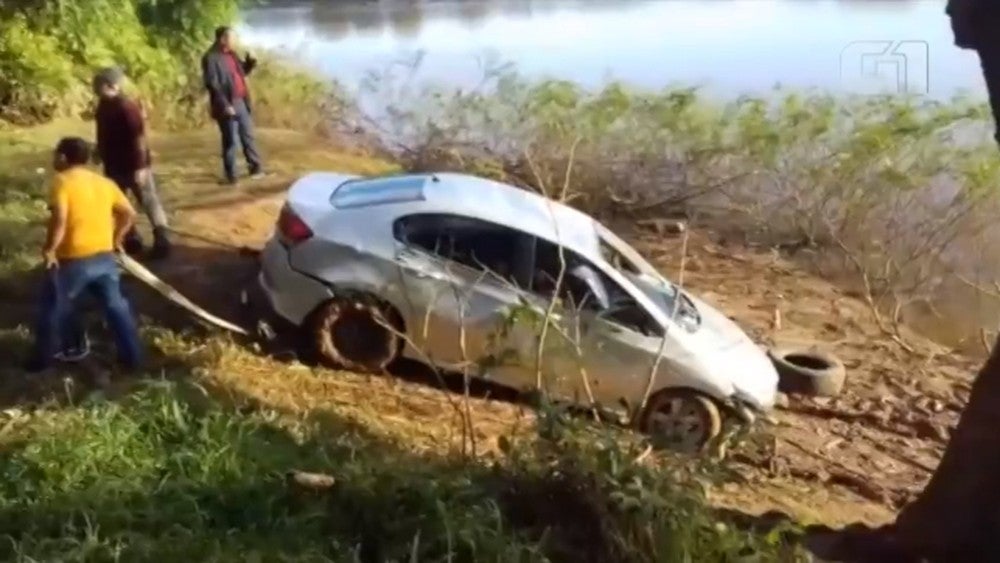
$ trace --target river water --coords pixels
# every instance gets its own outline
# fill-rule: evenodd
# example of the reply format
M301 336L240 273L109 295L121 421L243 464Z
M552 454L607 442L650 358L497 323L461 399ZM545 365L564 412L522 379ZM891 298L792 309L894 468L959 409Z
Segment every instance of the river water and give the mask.
M396 1L317 0L273 3L246 12L240 31L246 44L284 51L349 87L357 87L367 73L423 53L418 79L467 88L483 79L477 58L489 57L511 63L528 76L567 79L594 87L614 78L643 88L702 85L709 94L724 97L765 93L776 85L850 93L908 92L946 99L962 89L981 96L984 92L976 54L954 48L943 0L617 0L422 0Z

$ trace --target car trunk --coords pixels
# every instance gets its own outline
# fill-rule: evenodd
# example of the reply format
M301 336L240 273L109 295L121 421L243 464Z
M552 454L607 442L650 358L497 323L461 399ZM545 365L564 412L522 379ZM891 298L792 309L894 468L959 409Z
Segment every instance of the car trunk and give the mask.
M352 175L333 173L317 172L302 177L292 185L288 193L286 203L291 210L308 225L312 227L324 216L330 212L332 208L330 200L333 191L344 182L359 177Z

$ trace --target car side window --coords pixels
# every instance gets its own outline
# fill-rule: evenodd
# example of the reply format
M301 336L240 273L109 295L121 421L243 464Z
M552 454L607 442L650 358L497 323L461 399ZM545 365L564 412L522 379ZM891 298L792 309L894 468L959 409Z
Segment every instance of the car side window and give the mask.
M535 248L535 260L531 286L531 291L536 294L547 299L554 297L561 269L563 273L563 281L561 285L559 297L567 301L567 305L573 308L581 308L587 310L598 311L599 307L595 299L590 296L590 289L567 274L579 264L588 264L587 261L572 251L564 248L561 257L559 246L542 239L536 239Z
M396 238L405 244L418 248L448 261L463 265L476 271L494 275L507 282L516 283L518 261L524 235L518 231L499 225L470 218L435 214L418 214L398 219L394 228Z
M591 312L609 321L647 335L655 335L661 332L656 322L635 299L612 279L585 258L570 250L563 248L563 259L565 266L565 272L560 296L567 301L568 306ZM535 267L531 286L533 292L547 299L552 298L562 264L559 255L559 246L547 241L537 238ZM589 287L568 275L573 268L581 265L588 267L596 273L608 294L610 305L609 310L602 310L597 300L593 298Z

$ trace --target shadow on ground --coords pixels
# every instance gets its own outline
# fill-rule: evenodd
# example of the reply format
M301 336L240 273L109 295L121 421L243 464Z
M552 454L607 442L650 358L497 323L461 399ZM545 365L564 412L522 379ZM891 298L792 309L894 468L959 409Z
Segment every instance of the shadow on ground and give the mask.
M315 367L316 361L303 346L304 339L290 327L284 327L273 341L264 342L254 333L257 321L264 317L258 298L254 307L243 303L241 297L245 289L249 295L254 292L258 268L255 256L231 248L178 244L169 260L145 264L154 274L209 313L248 329L254 336L231 335L248 353L262 354L284 363L295 360ZM99 371L115 371L114 353L101 313L94 303L84 303L84 317L94 344L94 352L89 360L76 365L65 365L53 376L26 378L16 368L27 354L38 292L43 274L37 267L0 280L0 305L5 311L0 318L0 355L13 360L2 370L8 373L0 381L0 407L11 406L67 393L63 376L75 376L86 382L93 380ZM124 276L123 291L131 303L143 327L164 329L192 340L206 339L222 331L197 319L192 314L132 277ZM390 366L390 376L463 395L466 391L464 378L460 374L442 373L419 362L403 359ZM468 391L472 397L517 402L523 398L513 390L479 380L470 380ZM149 372L161 372L186 367L183 361L159 348L154 340L147 339Z

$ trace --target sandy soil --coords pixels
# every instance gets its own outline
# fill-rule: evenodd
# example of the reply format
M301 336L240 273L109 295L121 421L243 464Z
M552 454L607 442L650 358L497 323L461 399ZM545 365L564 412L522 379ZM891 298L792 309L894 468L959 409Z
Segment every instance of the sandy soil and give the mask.
M838 355L848 368L848 383L842 396L831 400L790 397L776 410L776 421L763 445L733 454L738 477L711 492L717 505L753 514L779 510L805 522L837 526L853 522L883 524L921 488L935 466L968 394L970 379L980 360L950 353L915 336L907 335L917 353L906 351L878 329L865 303L768 250L726 245L696 228L689 235L683 285L737 320L756 340L765 345L817 346ZM215 186L212 155L193 153L184 161L185 147L208 141L200 137L159 146L165 165L159 169L176 228L201 238L182 237L175 257L155 270L195 300L221 315L234 309L239 277L247 275L247 260L238 256L235 246L258 247L270 233L285 188L296 171L308 167L368 172L379 170L380 164L360 157L346 157L295 134L264 133L265 147L274 162L295 163L274 170L274 177L236 189ZM275 360L246 356L241 367L221 375L244 392L284 408L300 410L323 408L350 410L375 395L389 397L378 424L399 426L398 434L411 438L418 429L423 441L413 447L430 448L453 431L444 429L451 422L446 394L419 383L379 381L352 375L290 370ZM655 228L634 226L621 232L671 278L678 279L681 236L660 234ZM488 398L474 401L481 440L484 445L525 418L522 408ZM284 386L290 392L283 395L275 389Z

